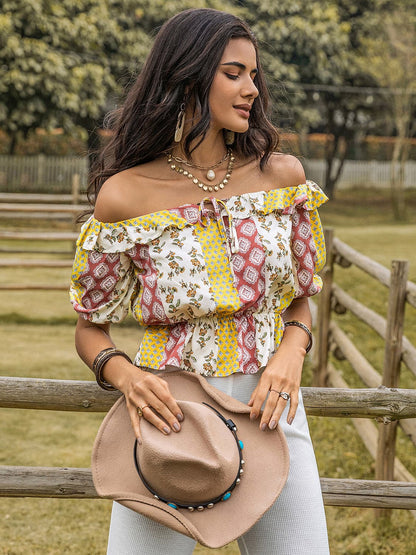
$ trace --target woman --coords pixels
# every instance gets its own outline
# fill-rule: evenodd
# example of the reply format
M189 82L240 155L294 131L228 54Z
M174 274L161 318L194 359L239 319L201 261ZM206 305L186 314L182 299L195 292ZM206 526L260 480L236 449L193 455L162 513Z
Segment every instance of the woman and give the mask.
M97 373L100 386L119 389L124 394L136 437L141 441L140 421L143 417L165 434L179 433L184 416L165 382L151 371L175 366L205 375L212 384L251 406L250 418L259 420L259 432L280 426L284 429L290 449L291 471L283 493L265 516L238 541L243 554L328 554L326 527L317 469L299 389L304 358L311 344L311 319L307 297L320 291L321 283L316 273L324 263L324 244L316 207L326 199L317 186L306 180L301 164L294 157L276 153L278 134L266 117L268 97L254 36L244 22L232 15L214 10L198 9L179 13L161 28L143 69L116 116L113 137L103 153L92 187L96 199L93 217L84 225L78 244L71 293L72 304L80 314L76 332L76 347L83 361ZM114 503L107 553L192 553L195 542ZM133 365L125 354L115 349L109 334L110 324L126 317L129 307L146 331Z

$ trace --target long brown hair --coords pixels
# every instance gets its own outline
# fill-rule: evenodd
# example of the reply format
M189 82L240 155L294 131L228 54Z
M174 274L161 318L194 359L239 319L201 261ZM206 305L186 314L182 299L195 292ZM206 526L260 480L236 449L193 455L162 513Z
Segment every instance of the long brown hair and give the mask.
M228 13L211 9L191 9L179 13L167 21L159 31L142 70L127 95L124 104L108 116L107 120L112 131L112 136L100 154L92 171L88 191L88 199L93 204L104 181L116 173L155 159L172 146L177 116L185 97L191 98L200 117L187 135L184 147L186 154L190 155L190 143L196 139L203 140L210 124L209 91L226 45L232 38L246 38L254 44L258 71L254 80L259 93L251 109L249 129L244 133L237 133L233 149L238 156L259 158L262 170L272 151L277 149L279 138L278 132L267 118L269 99L265 78L259 61L257 41L249 28L240 18Z

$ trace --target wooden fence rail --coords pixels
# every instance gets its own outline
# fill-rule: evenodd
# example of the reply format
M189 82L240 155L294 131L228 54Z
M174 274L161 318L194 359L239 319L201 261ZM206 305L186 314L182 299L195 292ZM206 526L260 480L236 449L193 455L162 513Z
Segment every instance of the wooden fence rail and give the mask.
M31 193L8 193L0 192L0 203L40 203L72 203L82 201L83 205L87 203L87 198L85 194L80 193L75 198L73 194L53 194Z
M352 264L374 278L387 287L390 287L391 283L391 273L387 268L361 253L334 237L333 240L333 250L334 262L342 267L346 268L352 265ZM409 281L408 280L406 290L406 299L409 304L416 308L416 284Z
M78 237L79 233L73 232L42 232L22 231L24 232L14 231L0 230L0 239L10 240L39 241L75 241Z
M95 382L30 378L0 377L0 407L27 409L35 409L69 411L96 412L107 411L119 396L120 392L107 392L98 388ZM375 389L356 389L314 388L302 387L305 409L310 415L340 417L375 418L392 420L401 419L416 418L416 390L379 388Z
M93 499L98 498L92 479L91 469L87 468L33 467L9 466L0 466L0 497L38 497L74 499ZM321 478L321 485L325 504L335 506L372 507L390 507L404 509L416 509L416 484L404 482L341 479Z

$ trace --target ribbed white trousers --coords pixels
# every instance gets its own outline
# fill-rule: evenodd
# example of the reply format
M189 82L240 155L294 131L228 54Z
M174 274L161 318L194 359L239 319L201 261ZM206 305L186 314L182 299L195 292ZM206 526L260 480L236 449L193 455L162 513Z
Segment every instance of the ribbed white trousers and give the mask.
M318 472L302 399L300 394L299 406L293 423L290 427L286 421L288 406L284 411L279 423L286 436L290 454L290 468L288 480L281 494L274 505L267 512L246 534L238 539L241 555L328 555L329 551L325 516ZM195 541L123 506L114 501L111 519L107 555L191 555L196 545ZM250 375L234 374L228 377L208 378L211 384L229 395L247 403L259 378L259 374Z

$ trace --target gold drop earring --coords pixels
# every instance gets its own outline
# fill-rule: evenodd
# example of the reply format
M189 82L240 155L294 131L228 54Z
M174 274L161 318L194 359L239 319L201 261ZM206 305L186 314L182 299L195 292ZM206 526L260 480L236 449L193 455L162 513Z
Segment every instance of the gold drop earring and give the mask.
M225 143L227 146L231 146L234 143L235 139L235 132L230 130L224 130L224 137Z
M184 128L185 118L185 103L182 103L180 109L177 119L177 121L175 131L174 140L175 142L179 142L182 140Z

